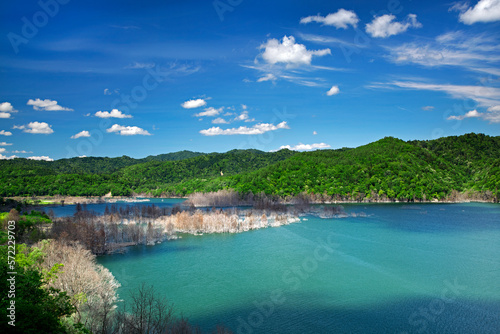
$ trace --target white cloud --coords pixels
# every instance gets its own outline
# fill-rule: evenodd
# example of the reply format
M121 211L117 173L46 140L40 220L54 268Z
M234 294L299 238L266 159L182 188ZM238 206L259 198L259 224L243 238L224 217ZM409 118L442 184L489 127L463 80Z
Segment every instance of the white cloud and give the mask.
M224 119L219 117L220 118L217 118L213 120L212 121L213 124L227 124L231 123L229 122L228 121Z
M18 112L18 111L14 109L11 103L7 102L2 102L4 103L0 103L0 118L10 118L12 113L14 113Z
M405 32L409 28L419 28L423 26L418 22L415 14L409 14L404 22L399 22L395 21L396 16L389 14L385 14L374 18L371 23L366 24L366 32L373 37L378 38L386 38L390 36L399 34Z
M241 104L242 109L245 110L249 107L248 106L244 104Z
M11 136L12 134L11 132L3 130L0 130L0 135L7 136Z
M112 109L112 111L111 112L105 111L99 111L95 113L95 116L101 118L132 118L132 115L128 115L124 114L120 111L116 109Z
M477 110L472 110L461 116L450 116L446 119L451 120L462 120L466 118L474 118L481 117L481 113L477 112Z
M299 23L305 24L313 22L321 23L325 25L334 26L338 29L340 28L347 29L349 24L350 25L355 28L356 28L359 19L354 11L349 11L344 9L340 9L335 13L331 13L324 17L320 15L310 16L301 19Z
M427 111L433 110L435 107L433 106L425 106L421 108L422 110Z
M464 68L467 70L500 76L500 70L498 70L500 59L499 53L500 49L499 44L495 36L480 34L472 34L461 31L451 31L437 36L434 42L416 43L405 44L395 47L388 47L391 54L390 59L396 63L412 63L424 66L432 67L439 66L455 66Z
M136 126L123 126L116 124L115 123L112 127L106 130L109 133L113 133L113 132L123 136L140 135L151 135L148 131L143 129Z
M30 99L28 100L27 105L32 105L35 111L36 110L57 111L73 111L73 109L68 108L60 106L57 101L48 99L42 100L37 98L36 100Z
M16 158L18 157L14 155L10 156L5 156L1 154L0 155L0 160L10 160Z
M201 107L206 105L208 103L203 99L194 99L186 101L180 105L185 109L189 109Z
M37 134L51 134L54 132L50 125L48 123L44 122L40 122L34 121L36 122L31 122L26 125L23 125L19 126L15 125L14 124L13 129L19 129L24 130L22 131L26 133Z
M236 120L234 121L245 121L249 119L248 112L249 111L244 111L234 119Z
M266 132L273 131L280 129L289 129L289 127L285 121L277 125L266 123L260 123L255 125L251 127L241 126L238 128L222 129L219 127L213 127L206 130L201 130L200 133L205 136L228 135L253 135L262 134Z
M0 148L0 153L4 153L6 150L6 148Z
M480 118L488 121L491 123L500 123L500 88L484 86L474 86L433 84L417 82L399 81L395 81L388 85L384 86L371 86L374 88L390 88L391 85L403 88L444 92L455 98L462 99L470 99L476 101L480 106L487 107L487 111L482 113L476 110L472 110L463 115L453 116L448 117L449 120L462 120L468 118Z
M76 139L82 137L89 137L91 136L89 132L90 131L84 130L70 137L72 139Z
M54 161L54 160L47 156L32 156L27 158L27 159L41 161Z
M271 73L269 73L264 76L258 79L257 82L274 81L277 79L275 75Z
M222 107L217 109L212 107L208 107L210 108L206 108L204 112L201 112L194 115L196 117L213 117L218 115L222 112L224 108Z
M462 11L459 17L459 21L469 25L479 22L487 23L488 22L500 21L500 0L481 0L473 7L469 7L466 11Z
M287 149L297 151L302 151L318 149L323 149L330 148L331 146L325 143L324 143L304 144L300 143L292 147L293 146L288 145L280 146L281 147L277 150L271 150L274 151L278 151L282 149Z
M317 135L317 132L315 131L313 131L313 135Z
M14 150L16 151L12 151L11 153L22 154L34 153L32 151L18 150Z
M481 105L487 107L495 106L500 104L500 88L484 86L459 85L441 84L433 84L417 82L401 81L395 81L390 84L403 88L422 90L440 91L445 92L455 98L462 99L471 99L477 102Z
M154 62L149 63L145 63L135 62L125 67L127 69L147 69L152 68L156 65L155 64Z
M289 66L306 65L310 65L313 56L322 56L331 54L330 49L316 50L307 50L303 44L299 44L295 42L295 38L292 36L288 37L284 36L281 43L276 39L270 39L259 47L264 50L261 56L267 63L272 64L283 63Z
M446 119L451 120L461 120L459 121L469 118L481 118L481 119L489 121L491 123L500 123L500 108L488 108L488 112L481 113L479 112L475 109L470 111L463 115L455 116L450 116Z
M108 88L105 88L104 91L104 95L111 95L112 94Z
M18 112L18 111L14 109L11 103L7 102L2 102L4 103L0 103L0 112L4 112L13 113Z
M338 86L335 85L330 88L330 90L325 94L328 96L330 96L337 95L340 91L338 87Z
M0 146L11 146L12 144L13 143L1 142L0 141Z

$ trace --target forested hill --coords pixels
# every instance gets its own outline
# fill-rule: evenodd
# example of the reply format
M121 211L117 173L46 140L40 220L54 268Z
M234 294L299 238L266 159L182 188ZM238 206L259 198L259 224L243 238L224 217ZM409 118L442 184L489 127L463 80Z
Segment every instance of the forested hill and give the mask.
M45 174L54 172L58 174L102 174L111 173L123 168L129 166L152 161L173 161L186 159L203 155L206 155L206 153L187 151L182 151L171 153L151 156L141 159L136 159L126 156L113 158L105 157L78 157L53 161L39 161L24 159L16 159L5 161L0 161L0 166L7 168L13 168L30 169Z
M353 149L325 150L298 153L287 150L270 153L253 150L235 150L224 153L205 154L186 151L137 160L128 157L114 158L77 158L46 162L19 159L0 161L1 179L0 196L35 195L90 195L101 196L110 192L114 195L146 194L155 196L166 195L183 195L197 191L206 192L230 188L245 193L257 193L261 192L283 196L295 195L304 192L331 198L347 200L376 199L450 199L466 191L478 198L491 199L498 195L500 187L500 138L473 133L455 137L449 137L426 141L404 141L390 137Z

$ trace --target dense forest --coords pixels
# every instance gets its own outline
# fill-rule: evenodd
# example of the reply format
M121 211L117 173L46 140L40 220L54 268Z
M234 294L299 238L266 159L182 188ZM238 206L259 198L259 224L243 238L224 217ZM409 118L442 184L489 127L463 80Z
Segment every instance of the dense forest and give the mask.
M403 141L390 136L361 147L298 153L286 150L270 153L254 150L235 150L224 153L213 153L207 154L185 151L138 159L126 157L114 158L98 158L94 157L65 159L49 162L20 159L0 161L1 179L0 196L38 196L49 195L102 196L109 193L113 195L183 196L195 192L211 192L223 189L233 189L243 194L260 193L285 197L306 193L313 196L337 200L401 200L462 199L466 198L490 200L498 200L500 184L500 137L472 133L467 135L448 137L426 141Z

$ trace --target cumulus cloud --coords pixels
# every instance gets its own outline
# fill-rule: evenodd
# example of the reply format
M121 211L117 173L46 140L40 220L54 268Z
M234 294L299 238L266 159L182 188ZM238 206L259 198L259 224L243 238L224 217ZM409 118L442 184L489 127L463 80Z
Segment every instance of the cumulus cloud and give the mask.
M0 148L0 153L3 153L7 150L5 148Z
M76 139L82 137L89 137L91 136L89 132L90 131L84 130L70 137L72 139Z
M148 131L143 129L136 126L124 126L116 124L115 123L112 127L106 130L109 133L116 133L123 136L140 135L151 135Z
M32 157L28 157L27 159L40 161L54 161L54 159L49 158L51 157L45 156L30 156Z
M213 124L229 124L230 122L222 118L219 117L213 120L212 121Z
M262 134L266 132L273 131L280 129L290 129L285 120L277 125L266 123L260 123L255 125L251 127L241 126L238 128L222 129L219 127L213 127L205 130L201 130L200 133L206 136L229 135L255 135Z
M271 73L269 73L264 76L258 79L257 82L274 81L277 79L275 75Z
M0 154L0 160L10 160L16 158L18 157L14 155L8 156L7 156Z
M112 109L112 111L111 112L105 111L99 111L95 113L95 116L101 118L132 118L132 115L128 115L124 114L120 111L117 109Z
M0 141L0 146L11 146L12 144L13 143L1 142Z
M68 108L60 106L57 101L48 99L42 100L37 98L36 100L30 99L28 100L27 105L32 105L34 109L35 110L56 111L73 111L73 109Z
M11 132L3 130L0 130L0 135L7 136L11 136L12 134Z
M300 20L300 23L305 24L312 22L322 23L324 25L334 26L338 29L340 28L347 29L350 24L353 28L357 27L357 23L359 22L359 19L354 11L349 11L344 9L340 9L335 13L331 13L324 17L318 14L319 15L305 17Z
M500 0L481 0L473 7L468 8L460 7L462 8L452 7L452 9L457 9L462 12L459 16L459 21L465 23L463 24L471 25L478 22L486 23L489 22L500 21Z
M189 109L201 107L206 105L208 103L203 99L194 99L186 101L180 105L185 109Z
M408 30L408 28L419 28L423 26L417 21L417 16L414 14L409 14L406 20L402 22L395 22L396 16L389 14L385 14L374 18L371 23L366 24L366 32L373 37L378 38L386 38L390 36L399 34L404 32Z
M51 134L54 132L50 125L48 123L44 122L40 122L34 121L36 122L31 122L26 125L19 125L21 126L14 125L13 128L15 129L19 129L26 133L37 134Z
M214 117L218 115L222 112L224 108L222 107L217 109L213 107L208 107L210 108L206 108L204 112L201 112L194 115L196 117Z
M332 53L330 49L316 50L309 50L302 44L295 43L295 38L292 36L288 37L284 36L281 43L278 39L270 39L259 47L264 50L261 56L268 63L273 65L278 63L282 63L288 66L310 65L313 56L324 56Z
M246 111L244 111L233 120L237 121L251 121L253 120L249 120L248 111L244 110Z
M433 106L425 106L421 108L422 110L427 111L433 110L435 107Z
M12 113L14 113L18 112L18 111L14 109L11 103L7 102L2 102L4 103L0 103L0 118L10 118Z
M313 131L313 135L317 135L317 132L315 131Z
M454 116L450 116L446 119L449 120L461 120L459 121L469 118L480 118L484 120L490 121L490 123L500 123L500 108L497 109L493 108L488 108L488 112L481 113L476 110L476 109L469 111L466 114L462 115Z
M337 95L340 91L338 87L338 86L335 85L330 88L330 90L325 94L328 96L330 96Z
M287 149L297 151L302 151L318 149L323 149L330 148L331 146L325 143L324 143L304 144L300 143L294 146L286 145L282 146L277 150L272 150L274 151L278 151L282 149Z

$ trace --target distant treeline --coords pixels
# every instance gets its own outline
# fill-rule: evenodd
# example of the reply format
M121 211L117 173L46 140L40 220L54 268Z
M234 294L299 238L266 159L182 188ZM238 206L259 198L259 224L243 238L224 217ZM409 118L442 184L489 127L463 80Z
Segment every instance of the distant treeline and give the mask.
M18 159L0 161L1 175L0 196L41 196L46 195L101 196L110 193L116 196L128 196L138 194L149 196L183 196L198 192L206 193L227 189L235 190L243 196L262 193L283 198L306 194L321 201L329 200L346 201L383 201L390 200L411 201L448 200L475 200L498 201L500 184L500 137L471 133L467 135L448 137L427 141L404 141L390 137L353 149L323 150L299 153L286 150L270 153L253 150L235 150L225 153L202 154L191 152L182 152L139 160L126 157L116 158L75 158L47 162Z

